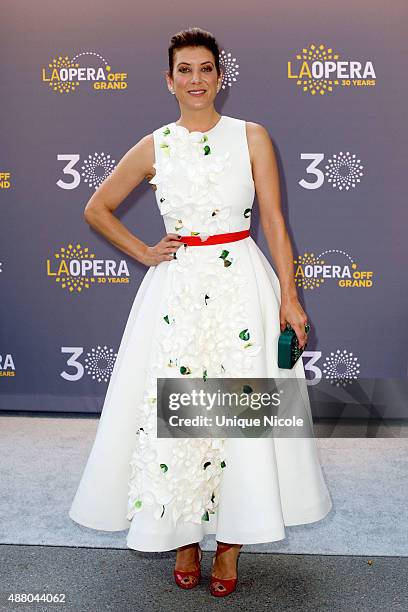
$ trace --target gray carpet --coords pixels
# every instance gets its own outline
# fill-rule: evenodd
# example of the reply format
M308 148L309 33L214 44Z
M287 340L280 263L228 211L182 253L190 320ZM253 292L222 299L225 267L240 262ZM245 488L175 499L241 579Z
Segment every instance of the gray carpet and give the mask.
M74 523L67 514L95 435L98 422L96 418L84 417L0 415L0 462L1 467L0 502L0 543L113 548L126 548L126 532L103 532L91 530ZM403 438L382 438L378 439L356 438L319 438L317 442L324 473L335 506L326 518L314 524L286 527L286 538L275 543L246 545L246 552L276 552L300 554L408 556L407 508L408 504L408 440ZM203 550L214 550L214 536L208 536L202 543Z
M0 610L30 612L34 610L51 611L60 610L78 612L145 612L181 612L227 610L233 612L253 610L280 612L368 612L405 612L408 608L408 591L406 577L408 570L408 558L296 555L241 553L238 566L238 581L236 591L228 597L216 599L209 594L208 581L212 554L204 552L202 563L202 582L189 592L177 588L172 575L175 553L141 553L136 551L19 546L0 546L2 586L0 596ZM11 592L66 594L64 603L45 606L6 603L6 597Z

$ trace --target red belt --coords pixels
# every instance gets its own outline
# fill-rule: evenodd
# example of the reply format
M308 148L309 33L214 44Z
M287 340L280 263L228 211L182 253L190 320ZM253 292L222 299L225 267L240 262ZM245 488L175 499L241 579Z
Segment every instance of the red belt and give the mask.
M207 239L203 241L199 236L181 236L180 241L193 246L201 246L224 243L240 240L245 238L250 235L250 229L240 231L225 233L221 234L209 235Z

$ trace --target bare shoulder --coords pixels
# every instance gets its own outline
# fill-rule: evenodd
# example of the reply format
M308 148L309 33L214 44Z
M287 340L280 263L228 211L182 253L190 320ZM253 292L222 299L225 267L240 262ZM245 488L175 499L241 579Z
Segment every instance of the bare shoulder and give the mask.
M267 129L262 125L253 121L245 121L248 144L252 143L255 145L260 145L265 144L271 142L271 138Z
M255 139L270 138L268 130L262 125L258 123L246 121L246 128L247 134L251 139Z
M154 174L153 164L155 160L154 141L153 134L150 133L140 138L124 155L120 163L131 172L136 172L141 179L146 178L148 181Z
M139 150L145 161L145 166L147 170L145 177L148 181L154 176L155 172L153 165L155 160L154 138L152 133L150 133L141 138L139 142L138 141Z
M132 158L137 159L139 165L145 172L145 178L150 180L155 172L153 166L155 157L154 152L154 143L153 134L146 134L128 151L127 155L129 154Z
M89 201L86 208L89 212L94 208L97 212L101 205L107 208L113 212L130 192L144 180L150 180L154 173L154 142L152 134L147 134L132 146L121 158L113 170L99 186L97 190Z
M264 154L268 149L273 151L273 144L268 130L262 125L258 123L246 121L246 131L249 151L250 153L251 161L254 161L258 155Z

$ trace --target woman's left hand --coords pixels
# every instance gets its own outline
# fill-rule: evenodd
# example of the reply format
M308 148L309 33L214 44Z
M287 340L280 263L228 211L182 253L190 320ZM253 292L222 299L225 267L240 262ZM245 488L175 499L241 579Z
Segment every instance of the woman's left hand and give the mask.
M282 298L280 309L280 323L281 333L286 328L286 324L289 323L296 333L300 349L304 348L306 345L308 337L304 327L308 323L308 319L297 297L295 298Z

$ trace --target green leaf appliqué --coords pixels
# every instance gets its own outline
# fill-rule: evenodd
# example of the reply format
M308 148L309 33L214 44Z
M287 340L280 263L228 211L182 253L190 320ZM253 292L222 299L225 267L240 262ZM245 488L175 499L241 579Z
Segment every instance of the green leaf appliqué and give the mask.
M248 329L244 329L239 333L239 337L243 340L249 340L250 336Z
M229 254L229 251L225 249L223 249L221 253L220 258L223 259L224 267L227 267L231 265L232 261L231 261L227 259L227 255Z

